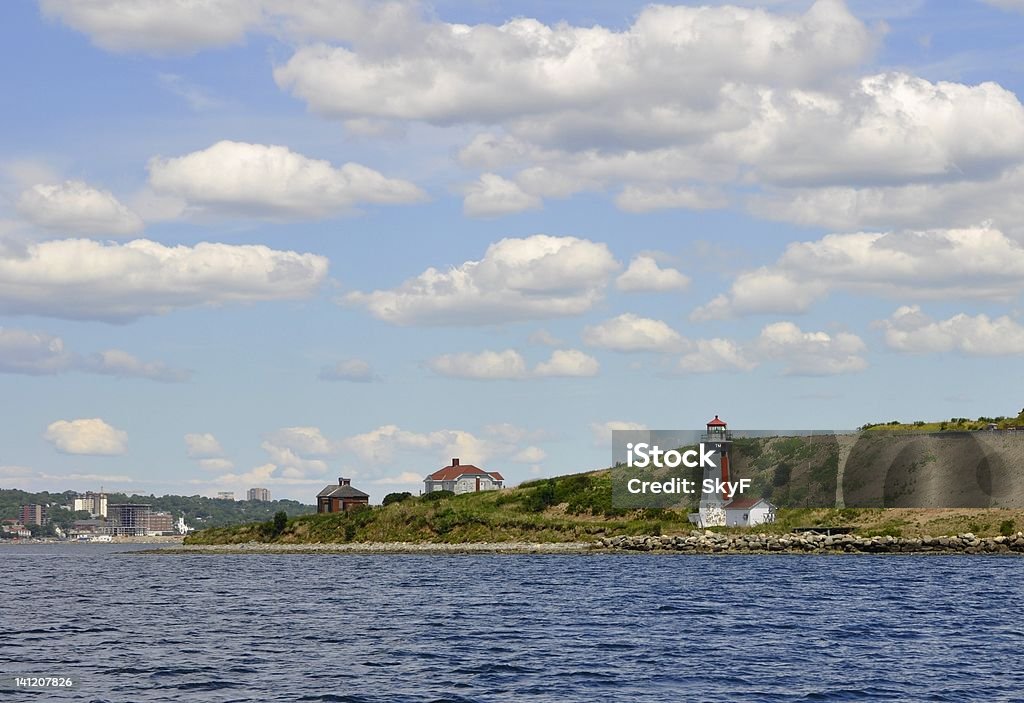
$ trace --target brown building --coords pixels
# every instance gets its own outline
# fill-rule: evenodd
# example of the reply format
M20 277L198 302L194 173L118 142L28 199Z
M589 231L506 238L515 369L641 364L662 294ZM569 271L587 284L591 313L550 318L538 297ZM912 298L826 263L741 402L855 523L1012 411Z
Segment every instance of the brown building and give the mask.
M148 532L152 533L156 532L163 533L169 533L174 531L174 519L171 513L167 512L152 512L149 516L149 523Z
M19 517L21 523L26 526L31 525L46 525L48 518L47 506L34 504L20 506Z
M328 485L317 495L317 513L331 513L347 511L359 506L369 505L369 495L351 486L350 479L341 477L338 481L338 485Z

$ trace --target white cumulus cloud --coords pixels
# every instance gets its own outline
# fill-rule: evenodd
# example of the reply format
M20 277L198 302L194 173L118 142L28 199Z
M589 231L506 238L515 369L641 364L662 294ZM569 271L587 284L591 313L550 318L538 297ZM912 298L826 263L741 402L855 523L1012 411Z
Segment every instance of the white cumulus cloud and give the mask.
M150 186L159 194L181 198L194 210L245 216L307 219L324 217L349 211L359 204L406 204L425 200L425 193L410 181L388 178L374 170L355 163L348 163L336 168L327 161L310 158L282 146L245 143L225 140L199 151L173 158L156 157L149 162Z
M924 314L918 305L899 307L890 318L880 322L885 331L886 344L891 348L903 352L915 353L956 352L972 356L995 356L1024 354L1024 326L1006 315L992 318L985 314L973 316L961 313L944 320L935 320Z
M663 321L639 316L632 313L626 313L596 325L584 327L583 342L590 346L624 352L637 352L641 351L664 352L681 351L688 343L682 336Z
M443 272L433 267L393 289L349 293L345 298L346 303L364 307L377 318L400 325L484 324L577 315L587 311L601 298L609 278L620 266L604 244L574 237L560 237L538 234L524 238L506 238L490 245L481 260L469 261Z
M333 365L322 368L319 374L320 380L333 381L347 381L361 383L365 383L379 380L370 363L362 359L353 358L339 361Z
M542 200L537 196L525 192L519 185L496 174L486 173L466 189L463 207L464 213L471 217L493 217L542 208Z
M616 280L616 287L620 290L626 292L663 292L675 290L683 290L689 286L690 278L673 268L661 268L653 257L641 255L636 257L631 261L627 270L618 276Z
M187 307L301 298L311 296L326 276L329 261L323 256L275 250L262 245L235 245L216 243L169 246L149 240L135 240L122 244L81 239L66 239L27 244L25 251L0 251L0 312L7 314L28 314L74 319L122 321Z
M103 455L107 456L124 454L127 450L128 435L126 431L115 428L100 418L87 418L89 419L61 420L50 423L43 437L52 444L60 453L80 455Z
M17 202L17 208L19 213L38 226L72 235L86 235L130 236L140 233L144 227L143 220L108 191L96 189L81 181L70 180L59 184L37 184L22 193Z

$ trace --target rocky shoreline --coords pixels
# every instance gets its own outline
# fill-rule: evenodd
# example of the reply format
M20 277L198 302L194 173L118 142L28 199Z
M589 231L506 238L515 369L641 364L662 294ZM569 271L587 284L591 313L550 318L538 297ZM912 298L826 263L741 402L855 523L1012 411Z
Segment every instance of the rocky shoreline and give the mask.
M907 538L888 536L829 535L810 532L781 534L718 533L711 531L693 531L687 535L635 536L606 537L590 542L533 543L529 542L427 543L394 542L363 543L319 543L299 544L251 542L238 544L186 545L135 552L139 554L455 554L566 554L636 552L718 554L869 553L1001 554L1024 553L1024 532L994 537L978 537L971 533L948 536Z
M247 543L206 545L200 544L185 544L174 548L150 550L136 553L161 554L310 554L314 553L387 554L558 554L589 552L594 549L595 544L588 542L566 542L544 543L517 542L443 543L382 542L326 543L302 543L298 544L250 542Z
M907 538L888 536L867 537L851 535L834 535L814 533L765 534L730 534L707 531L693 531L687 536L623 536L600 539L597 545L605 550L654 551L709 554L718 553L918 553L979 554L1024 553L1024 532L994 537L978 537L971 533L950 536Z

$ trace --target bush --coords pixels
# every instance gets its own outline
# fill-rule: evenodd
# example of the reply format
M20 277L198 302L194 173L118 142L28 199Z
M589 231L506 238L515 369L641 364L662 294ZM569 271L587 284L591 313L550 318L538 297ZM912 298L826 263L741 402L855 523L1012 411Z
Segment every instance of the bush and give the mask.
M1000 534L1004 536L1008 536L1014 533L1015 528L1015 524L1014 520L1005 520L1001 522L999 529Z
M273 522L273 527L275 535L280 535L287 528L288 518L285 511L279 511L274 515Z
M385 495L381 505L386 506L393 503L399 503L412 498L411 492L401 492L399 493L392 493Z
M533 489L531 494L523 504L525 510L532 512L541 512L548 507L557 504L556 485L555 480L549 479Z
M419 500L429 502L450 498L456 494L453 491L443 490L438 491L434 491L424 494Z

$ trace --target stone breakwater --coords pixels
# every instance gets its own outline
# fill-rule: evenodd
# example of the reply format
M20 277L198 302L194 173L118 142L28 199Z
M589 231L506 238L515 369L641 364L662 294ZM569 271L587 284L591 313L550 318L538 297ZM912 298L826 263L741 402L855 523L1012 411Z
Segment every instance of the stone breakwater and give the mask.
M876 536L832 535L813 533L765 534L730 534L707 531L695 531L686 536L621 536L599 539L595 545L598 549L613 550L712 553L946 553L979 554L1024 553L1024 532L999 537L978 537L971 533L950 536L906 538L889 536Z

